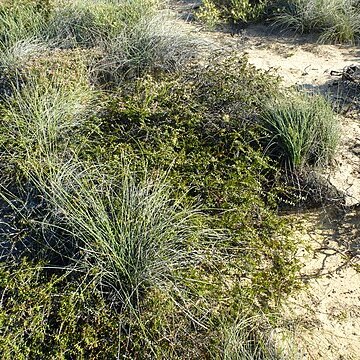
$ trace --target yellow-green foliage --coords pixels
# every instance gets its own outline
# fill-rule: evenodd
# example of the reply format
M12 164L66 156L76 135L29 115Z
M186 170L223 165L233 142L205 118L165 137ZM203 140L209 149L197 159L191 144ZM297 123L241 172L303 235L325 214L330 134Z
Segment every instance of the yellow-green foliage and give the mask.
M204 0L200 9L196 15L196 18L201 21L205 23L211 28L215 27L220 21L221 17L221 12L211 0Z
M235 22L236 23L259 20L264 14L268 1L269 0L261 0L257 1L247 0L205 0L197 15L198 19L205 22L211 26L214 26L222 20Z
M265 157L258 136L257 118L265 102L278 88L277 79L258 71L243 58L214 56L206 65L193 65L180 74L168 74L158 78L149 76L124 84L115 91L103 94L102 108L92 120L97 130L81 147L74 147L75 133L70 126L74 118L79 119L77 131L87 134L87 124L76 116L84 104L92 105L72 90L80 88L71 81L65 86L50 86L54 80L48 82L49 89L26 87L3 104L10 131L18 137L9 139L5 149L20 157L37 156L41 138L31 136L37 127L26 128L27 120L58 119L68 143L65 149L61 131L39 133L50 140L52 167L26 167L41 204L29 200L28 190L23 192L24 202L12 199L3 190L2 199L8 197L7 218L20 217L16 228L24 229L24 237L14 236L10 243L20 247L29 244L25 253L32 258L44 256L56 270L52 278L49 271L29 262L19 267L3 268L1 290L4 299L0 317L6 326L0 337L7 358L40 358L45 354L58 358L103 359L118 355L131 358L165 358L169 359L223 357L219 323L260 313L268 314L277 309L286 295L298 286L296 248L285 221L276 214L276 198L284 189L277 188L275 163ZM201 236L190 226L192 236L177 236L175 226L162 227L174 215L185 227L192 215L181 218L189 203L198 202L203 215L196 218L196 226L201 226ZM141 184L145 161L149 180L164 170L171 194L165 200L149 195ZM133 187L126 179L120 160L125 151L131 161ZM91 165L101 162L108 164L93 177L79 163L81 159ZM61 162L80 170L66 177L59 166ZM176 242L165 251L157 251L157 238L164 245L168 239ZM65 276L59 266L70 267L73 271ZM77 154L69 160L69 149ZM15 290L15 282L21 290L21 296ZM16 343L9 341L15 337L20 340ZM125 296L118 296L125 289ZM30 233L30 225L36 225Z
M35 264L24 260L20 265L16 266L1 264L0 271L0 291L1 295L0 318L0 346L2 359L6 360L19 359L66 359L70 358L83 359L104 359L115 358L117 351L118 344L116 340L118 332L118 320L117 315L108 309L100 295L91 285L85 291L81 288L79 283L69 281L70 273L67 275L57 271L52 275L47 271L43 269L43 264Z

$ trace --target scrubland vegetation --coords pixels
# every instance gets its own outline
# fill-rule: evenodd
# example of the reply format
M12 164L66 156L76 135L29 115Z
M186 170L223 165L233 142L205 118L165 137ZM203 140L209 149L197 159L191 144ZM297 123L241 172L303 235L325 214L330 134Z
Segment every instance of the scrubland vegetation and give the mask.
M271 343L271 331L281 320L277 314L285 297L300 286L296 257L297 246L291 235L292 223L277 212L280 206L291 199L294 190L284 174L304 175L310 169L328 164L335 150L338 133L334 112L323 98L283 88L278 78L255 69L242 57L216 54L200 59L202 44L185 34L171 18L163 3L154 0L44 1L17 0L0 3L0 155L1 159L0 226L1 233L0 302L0 351L4 359L289 359L279 344Z
M273 24L282 28L288 28L301 33L305 33L314 32L318 34L318 38L320 42L329 43L343 43L358 44L360 36L360 2L357 0L224 0L204 0L201 8L198 14L198 18L213 27L224 21L239 24L255 21L266 20Z

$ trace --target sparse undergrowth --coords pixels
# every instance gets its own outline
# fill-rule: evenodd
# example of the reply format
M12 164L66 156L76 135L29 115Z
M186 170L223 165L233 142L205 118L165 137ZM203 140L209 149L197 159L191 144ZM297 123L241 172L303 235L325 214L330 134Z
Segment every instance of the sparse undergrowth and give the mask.
M343 43L358 44L360 36L360 4L358 0L229 0L225 1L221 0L205 0L202 5L197 15L197 18L212 27L224 21L239 24L257 21L265 19L284 28L289 28L298 32L303 33L314 32L319 34L319 41L326 43Z
M319 33L319 41L329 43L347 43L354 44L358 43L360 36L360 2L356 0L293 0L287 2L277 19L278 23L286 27L293 29L302 33L307 32L314 32Z

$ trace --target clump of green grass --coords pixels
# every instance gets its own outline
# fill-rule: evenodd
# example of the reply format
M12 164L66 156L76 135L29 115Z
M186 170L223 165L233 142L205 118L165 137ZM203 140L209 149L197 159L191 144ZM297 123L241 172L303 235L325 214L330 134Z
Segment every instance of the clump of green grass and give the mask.
M101 41L119 32L124 27L124 10L121 4L105 0L95 2L85 0L70 2L58 2L49 16L45 37L54 45L64 48L79 47L94 47ZM141 12L139 16L144 13Z
M47 6L43 6L38 2L24 1L16 2L13 10L8 3L0 6L0 43L5 57L12 48L17 44L44 42L50 48L84 48L97 49L94 53L99 54L100 58L95 67L100 77L117 82L121 78L128 76L138 76L146 72L173 71L177 70L193 56L196 47L194 42L185 31L175 24L169 14L162 11L162 2L158 0L128 0L121 2L106 0L95 1L85 0L80 0L69 2L58 0Z
M285 162L290 169L300 172L309 166L313 165L318 166L327 164L331 159L334 154L339 138L339 130L338 121L329 103L321 95L309 95L295 92L288 95L284 95L270 101L266 106L261 116L261 121L268 137L268 148L273 156Z
M26 75L25 74L25 69L32 58L46 51L47 45L39 40L33 39L24 39L16 42L6 47L4 44L0 45L0 97L8 96L12 94L15 87L20 88L20 86L24 84Z
M160 5L160 1L154 0L128 0L121 2L106 0L93 1L89 0L78 0L70 2L60 0L50 1L37 1L17 0L13 2L4 1L0 6L0 40L6 47L18 41L28 39L39 38L50 42L53 46L70 47L80 46L85 47L92 47L97 45L99 41L118 34L126 25L134 24L146 17L151 18Z
M160 7L160 1L156 0L128 0L120 2L108 0L93 1L89 0L77 0L69 3L59 0L55 4L48 18L46 30L43 35L54 46L65 48L82 47L94 47L105 41L108 41L113 38L124 32L124 29L147 19L150 21Z
M1 50L14 46L16 42L32 39L39 39L41 35L46 27L46 20L43 12L37 7L35 3L18 1L10 3L6 1L0 4L0 38Z
M293 29L302 33L307 32L316 32L320 34L319 41L323 42L338 43L349 43L354 44L359 41L360 33L360 5L358 0L292 0L286 2L283 12L276 16L276 22L286 27Z
M10 46L0 45L2 49L0 53L0 66L2 70L8 69L9 70L15 69L19 69L23 68L26 63L30 58L43 52L47 49L47 44L36 39L30 39L26 39L20 40L14 43Z

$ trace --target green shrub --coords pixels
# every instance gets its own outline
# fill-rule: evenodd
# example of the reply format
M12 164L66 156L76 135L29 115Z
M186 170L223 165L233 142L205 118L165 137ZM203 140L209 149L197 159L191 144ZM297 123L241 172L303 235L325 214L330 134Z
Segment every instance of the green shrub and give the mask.
M69 273L55 272L52 276L44 268L43 264L36 264L24 260L18 267L2 263L0 267L0 292L1 296L0 317L0 345L2 358L6 360L17 359L37 359L41 358L64 359L72 358L81 359L104 359L115 358L119 348L118 335L119 316L109 310L99 292L92 286L84 287ZM67 279L72 277L72 282Z
M124 84L115 92L102 94L103 109L91 118L96 132L88 137L84 123L93 94L82 81L65 83L52 77L45 83L28 85L5 102L2 110L9 122L3 124L2 158L22 167L45 205L43 212L34 204L28 221L15 223L23 231L35 220L41 231L35 232L38 243L50 251L46 230L51 229L57 241L74 246L65 253L72 272L54 285L48 276L42 283L42 274L25 284L14 270L14 280L25 295L17 300L6 302L0 311L4 323L13 323L21 303L25 313L13 327L7 327L0 335L9 358L24 354L34 358L47 354L65 358L123 358L192 358L223 357L220 322L225 318L227 322L239 316L247 318L259 313L270 314L280 306L284 297L298 286L296 252L296 245L290 235L288 224L276 214L276 199L284 191L276 180L278 170L261 149L257 119L265 103L278 92L278 80L248 64L245 58L215 56L207 63L186 67L184 72L153 77L148 76ZM80 146L71 146L80 132L88 139ZM63 271L56 262L48 265L56 276ZM2 289L13 289L8 272ZM9 201L22 212L26 202ZM8 339L19 337L19 348ZM165 185L161 176L164 170L167 174ZM199 202L202 212L192 206ZM28 280L32 276L20 268ZM144 161L148 172L144 175ZM9 298L17 298L13 291ZM90 165L107 163L100 167ZM15 155L7 158L6 153Z
M206 24L208 27L213 28L218 24L220 23L221 15L222 15L220 9L215 5L213 1L209 0L204 0L200 9L196 14L196 19L197 19Z
M212 27L222 20L230 21L236 23L244 23L258 20L264 16L269 2L268 0L205 0L197 15L198 19L205 22Z
M181 178L176 179L176 183L184 189L190 188L204 200L209 207L217 207L221 204L228 204L229 200L226 194L237 197L235 189L242 181L234 175L242 172L243 167L247 161L256 174L260 174L262 169L272 167L263 160L263 156L250 148L249 142L256 148L256 119L266 98L277 90L277 79L269 77L248 64L246 58L222 58L218 56L204 66L200 65L188 68L181 74L174 76L170 75L157 80L152 77L147 77L132 83L118 92L118 95L111 98L101 126L103 132L111 135L105 139L120 149L133 149L146 156L151 166L163 167L166 171L169 167L177 174L181 174Z
M262 110L263 104L270 95L277 91L277 80L249 65L245 59L216 57L211 63L191 67L181 74L156 79L148 77L131 84L119 94L111 99L101 119L100 134L90 142L88 156L97 157L102 161L116 162L123 151L128 152L134 163L145 158L149 166L169 170L169 181L180 196L186 192L188 196L199 200L212 215L211 222L213 228L225 228L230 232L231 244L237 248L234 264L215 262L214 273L220 269L225 274L232 266L249 274L251 286L246 290L234 287L234 298L240 299L238 304L257 303L265 308L275 298L281 299L280 293L292 289L296 268L293 253L295 246L286 236L275 241L276 234L283 229L283 223L272 210L277 198L284 190L276 181L278 170L264 154L259 141L259 131L256 120ZM194 271L195 279L201 278L206 284L209 274L209 265ZM220 276L218 280L220 289L215 287L216 277L212 272L212 285L220 293L224 279ZM265 262L270 266L265 269L257 266ZM244 248L253 249L250 256Z
M280 96L267 104L261 118L262 122L268 137L268 148L274 157L284 160L290 168L299 172L308 166L315 165L325 165L330 161L336 148L339 137L339 132L338 121L330 105L324 98L319 95L309 95L298 93L291 93L286 96Z

